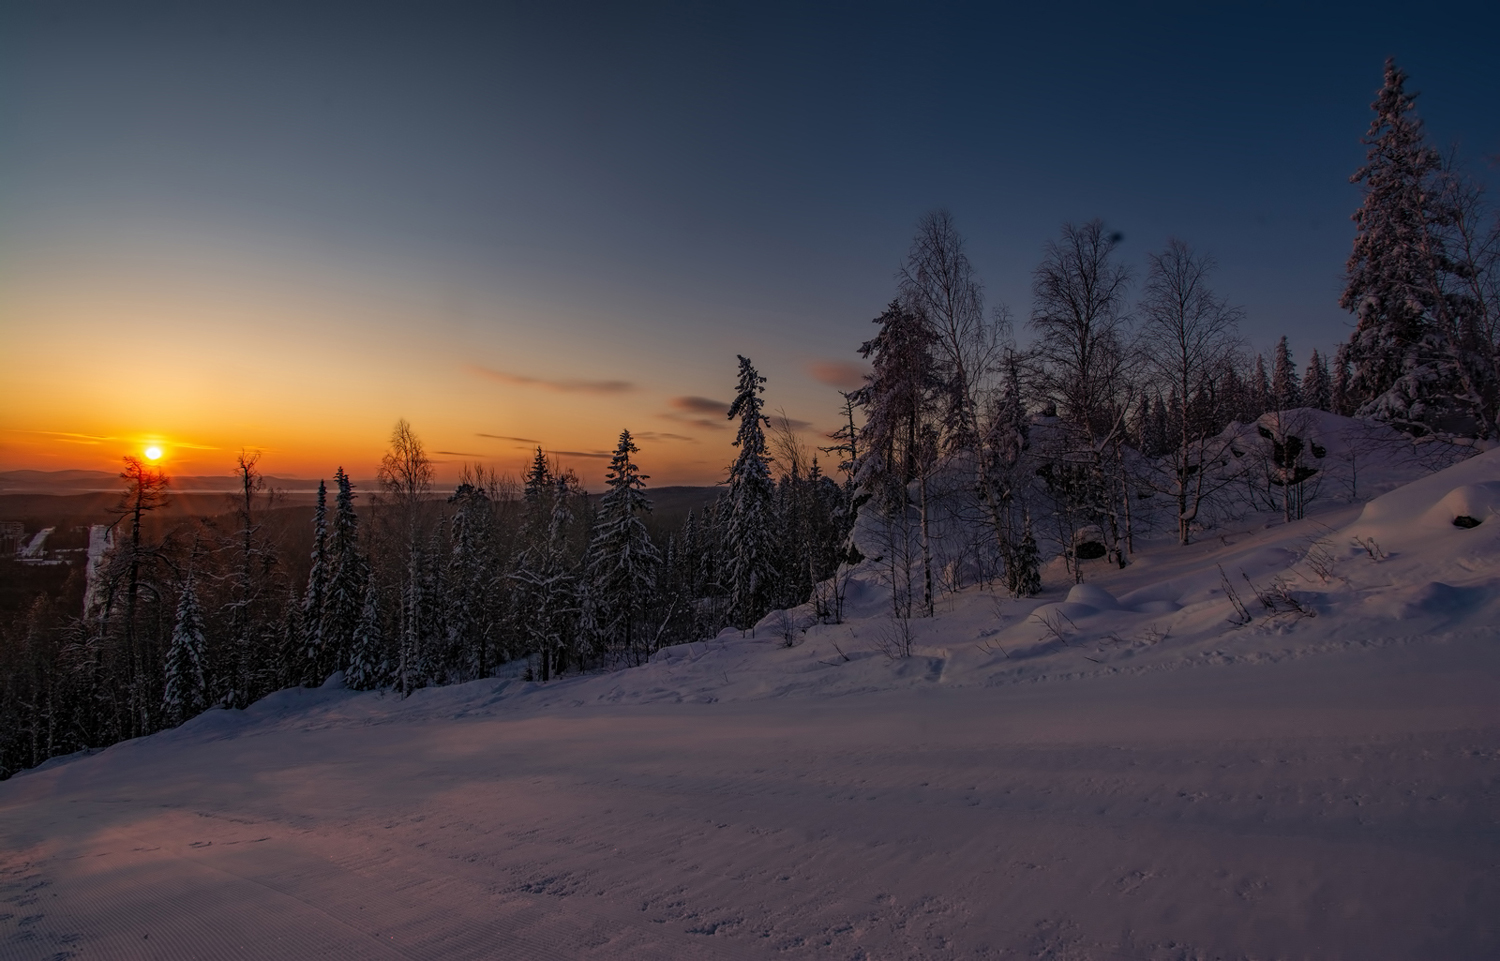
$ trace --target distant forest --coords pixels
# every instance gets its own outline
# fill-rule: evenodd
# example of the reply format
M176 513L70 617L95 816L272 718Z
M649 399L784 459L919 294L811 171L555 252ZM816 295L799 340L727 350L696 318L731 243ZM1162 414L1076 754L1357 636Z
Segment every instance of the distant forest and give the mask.
M279 507L250 450L236 460L237 491L217 516L166 515L172 480L154 466L126 457L108 548L83 565L9 584L15 616L0 626L0 777L62 755L156 732L215 706L238 708L287 685L321 685L337 674L348 687L399 694L521 670L533 682L642 663L660 648L738 628L791 644L808 620L839 621L850 569L873 564L889 587L893 622L933 616L941 595L978 584L1024 597L1041 591L1041 567L1057 558L1076 581L1088 560L1129 565L1137 537L1169 535L1184 545L1228 517L1269 509L1295 520L1315 493L1324 453L1305 429L1309 410L1392 426L1405 437L1463 455L1500 434L1500 225L1475 181L1426 142L1403 72L1388 61L1367 137L1368 161L1351 178L1364 188L1342 301L1355 330L1330 358L1314 351L1300 364L1283 336L1270 357L1247 354L1238 331L1242 312L1213 290L1214 260L1175 240L1134 270L1118 257L1119 236L1099 221L1064 225L1034 266L1026 348L1018 346L1007 309L988 307L952 215L938 210L920 219L888 304L857 351L872 364L864 385L839 394L840 431L814 442L765 410L766 379L742 356L727 417L738 424L723 485L668 521L653 517L649 465L628 429L619 435L603 492L592 496L542 448L519 479L472 466L452 491L434 489L432 464L413 425L397 422L374 490L358 491L340 466L310 510Z

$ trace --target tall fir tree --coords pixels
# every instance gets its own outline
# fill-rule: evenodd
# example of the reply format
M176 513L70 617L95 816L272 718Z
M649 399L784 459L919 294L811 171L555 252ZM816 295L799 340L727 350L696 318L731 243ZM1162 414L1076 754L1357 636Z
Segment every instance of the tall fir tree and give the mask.
M1021 391L1019 358L1010 350L1004 360L1004 375L999 392L992 401L981 446L979 478L981 501L996 538L997 549L1008 565L1013 561L1016 542L1014 513L1023 480L1022 457L1029 445L1029 423Z
M1471 364L1463 348L1464 312L1454 279L1463 270L1450 254L1444 233L1456 214L1444 199L1442 159L1428 143L1415 110L1415 95L1406 91L1407 75L1390 59L1386 60L1383 85L1371 107L1376 114L1363 141L1368 149L1366 162L1350 179L1363 187L1363 202L1353 216L1357 228L1340 305L1356 315L1357 325L1347 346L1351 375L1347 388L1348 403L1362 416L1371 416L1416 433L1466 426L1483 434L1490 429Z
M278 689L296 686L302 683L305 658L304 630L302 620L302 598L295 587L289 585L279 632L277 649L274 653L273 686Z
M450 518L449 554L444 587L446 641L449 657L461 677L474 678L486 676L491 668L484 603L491 587L486 560L486 545L493 540L489 525L492 504L489 495L481 485L465 479L448 499L454 510Z
M1303 378L1301 388L1302 402L1304 406L1326 411L1332 410L1330 373L1326 359L1314 348Z
M1275 410L1282 411L1303 406L1299 381L1286 336L1282 336L1275 349L1273 367L1271 378L1271 397Z
M575 518L573 506L577 496L574 477L570 471L551 479L551 474L537 480L548 483L551 492L538 491L537 505L550 505L546 530L538 534L541 540L524 550L513 577L522 588L520 623L530 648L537 653L543 682L549 680L553 672L565 670L569 657L581 653L567 643L573 634L577 611L577 579L573 566L569 541Z
M921 438L923 426L932 411L932 393L937 383L933 353L935 337L924 318L895 301L874 322L881 325L876 336L859 347L860 355L871 360L873 368L865 385L854 392L854 401L865 410L865 424L860 436L862 449L855 478L869 493L889 496L925 470Z
M631 456L639 452L628 430L623 429L605 478L608 489L600 500L595 532L591 542L589 572L603 634L619 641L624 652L637 659L649 653L640 623L654 589L661 559L641 516L651 511L651 502L643 492L648 475L642 474Z
M1032 529L1031 520L1029 514L1025 517L1022 536L1014 551L1006 570L1007 588L1014 597L1031 597L1041 593L1040 554Z
M701 559L702 541L697 509L690 509L682 529L678 551L679 581L689 599L695 599L701 596L702 558Z
M166 656L163 707L168 723L177 724L200 713L207 705L207 685L204 667L206 647L204 622L197 596L195 580L190 572L181 590L171 642Z
M1348 357L1348 344L1341 344L1337 349L1330 379L1330 411L1341 416L1350 416L1353 412L1350 391L1350 384L1352 373Z
M1246 387L1243 379L1235 368L1235 364L1232 360L1224 364L1220 384L1220 397L1225 422L1236 421L1243 423L1247 420L1246 414L1249 404Z
M873 370L856 397L865 410L862 463L857 475L863 489L877 500L886 518L888 534L904 543L907 536L908 483L918 481L919 540L923 612L932 615L934 597L927 480L937 457L937 430L933 422L934 390L938 383L933 354L935 336L926 318L894 302L874 321L882 326L876 337L861 345L860 354L872 360ZM899 610L910 610L909 564L898 574L893 567L891 576L893 605Z
M1250 420L1254 420L1272 409L1274 398L1271 382L1266 369L1264 355L1257 353L1249 380L1248 389L1250 404L1247 412Z
M303 660L301 682L308 686L317 686L325 680L324 661L323 614L326 602L328 581L326 483L320 480L314 516L314 541L307 587L303 597L301 617L303 649Z
M734 445L740 450L729 470L724 548L727 561L731 619L742 630L749 628L770 610L776 563L773 534L775 519L773 513L774 488L764 430L768 419L762 414L763 402L760 397L765 381L748 358L739 355L739 374L735 398L728 411L728 419L740 419Z
M320 626L323 645L321 672L329 673L347 668L354 634L363 606L363 591L368 578L369 565L359 546L358 518L354 506L355 495L353 485L341 465L335 472L336 492L333 527L329 541L330 569Z
M546 542L551 517L555 487L552 469L542 448L538 446L523 481L523 511L521 537L521 553L533 552Z
M379 599L373 569L367 571L360 616L352 636L349 664L346 675L346 686L356 690L370 690L381 686L388 681L390 667L381 626Z
M462 679L460 658L450 643L446 608L443 601L447 593L443 532L440 527L434 527L428 537L427 545L419 554L417 602L414 607L417 642L417 659L419 683L425 685L453 683Z

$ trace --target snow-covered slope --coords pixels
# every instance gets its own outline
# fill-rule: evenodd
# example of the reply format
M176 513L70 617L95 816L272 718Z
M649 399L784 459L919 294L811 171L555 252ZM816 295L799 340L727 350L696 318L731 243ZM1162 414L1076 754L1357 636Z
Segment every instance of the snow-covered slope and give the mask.
M1304 522L1257 515L1192 546L1146 545L1124 571L1091 561L1082 586L1049 567L1043 597L1021 601L974 588L942 598L937 618L912 620L914 656L892 660L880 652L895 640L884 586L872 568L850 582L846 623L815 626L805 611L768 618L756 631L668 649L635 670L535 684L511 678L418 692L407 700L328 687L280 692L242 712L212 711L173 731L49 765L0 785L0 958L812 958L1491 958L1500 956L1500 497L1500 451L1407 482L1362 505L1322 499Z

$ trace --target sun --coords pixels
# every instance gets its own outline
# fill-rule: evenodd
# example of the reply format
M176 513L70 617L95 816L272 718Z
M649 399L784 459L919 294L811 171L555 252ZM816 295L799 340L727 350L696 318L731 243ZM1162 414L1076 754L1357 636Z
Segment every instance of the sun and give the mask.
M145 449L144 453L148 460L155 461L162 457L163 453L161 448L153 445Z

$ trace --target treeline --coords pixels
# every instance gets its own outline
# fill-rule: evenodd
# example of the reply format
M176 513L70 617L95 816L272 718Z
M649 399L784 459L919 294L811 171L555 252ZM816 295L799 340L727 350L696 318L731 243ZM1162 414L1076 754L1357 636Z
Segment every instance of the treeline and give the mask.
M540 448L519 482L473 467L446 497L434 492L432 465L419 438L405 421L398 422L379 472L380 489L364 504L342 467L318 493L306 581L294 577L278 533L265 523L272 503L253 454L241 453L231 523L194 520L150 537L149 517L168 502L170 481L162 471L127 457L112 547L94 573L82 615L41 596L22 619L6 628L1 662L0 773L9 774L54 756L154 732L216 705L239 708L288 685L318 686L340 671L348 687L398 692L492 676L500 666L526 659L526 676L542 682L564 673L640 663L662 646L711 635L730 624L749 629L771 608L797 606L837 567L852 517L849 488L830 480L784 422L767 441L761 376L741 357L740 392L730 412L741 421L726 492L662 539L653 539L645 521L652 505L630 431L621 432L601 496L591 496Z
M1043 561L1060 555L1075 580L1091 557L1128 565L1138 535L1164 529L1185 545L1216 518L1261 508L1300 518L1325 456L1296 411L1310 408L1383 421L1409 434L1496 437L1500 400L1500 230L1475 187L1425 143L1400 71L1388 64L1358 181L1365 188L1343 301L1357 321L1353 335L1330 358L1315 351L1299 366L1284 336L1269 357L1248 354L1238 330L1243 313L1212 289L1213 259L1176 240L1147 257L1140 273L1121 261L1119 236L1098 222L1065 225L1035 267L1024 342L1016 337L1007 308L991 308L950 214L924 216L872 337L857 348L871 368L861 388L843 393L832 478L793 430L764 414L764 377L742 356L729 417L739 423L723 493L676 529L651 535L649 491L632 435L622 431L598 498L539 449L524 477L512 480L472 467L450 493L434 491L432 466L410 425L398 423L373 492L356 492L341 468L318 498L305 578L267 518L271 503L252 454L239 457L240 491L226 522L186 524L158 536L145 521L166 502L167 478L128 459L112 548L94 573L83 613L42 597L0 636L0 774L173 725L211 705L239 707L286 685L319 685L339 671L350 687L400 692L488 676L524 658L531 679L639 663L662 646L756 625L768 612L812 604L803 621L783 615L772 630L789 644L810 618L839 620L850 566L867 559L888 585L892 630L881 642L889 654L909 653L909 618L932 615L942 593L985 582L1025 597L1040 592Z

